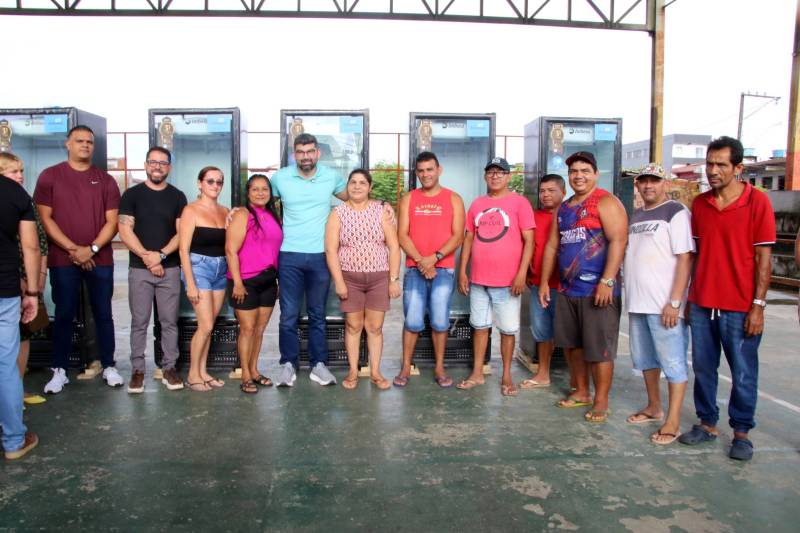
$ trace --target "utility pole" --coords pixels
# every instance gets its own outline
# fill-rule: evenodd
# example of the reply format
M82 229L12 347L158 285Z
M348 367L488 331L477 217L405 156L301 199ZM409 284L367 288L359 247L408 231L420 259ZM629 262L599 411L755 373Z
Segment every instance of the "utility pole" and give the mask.
M665 19L665 0L655 0L654 12L654 30L651 34L652 40L651 69L651 106L649 160L659 164L663 164L663 103L664 97L663 93L664 79L664 41Z
M796 21L792 59L792 69L790 95L788 138L787 146L785 190L791 190L800 191L800 118L798 118L798 112L800 105L800 0L798 0L796 15Z
M765 94L754 93L746 92L741 92L740 103L738 123L737 133L737 137L741 142L744 116L744 102L746 97L763 98L773 100L776 102L780 100L780 97L773 96L769 96Z

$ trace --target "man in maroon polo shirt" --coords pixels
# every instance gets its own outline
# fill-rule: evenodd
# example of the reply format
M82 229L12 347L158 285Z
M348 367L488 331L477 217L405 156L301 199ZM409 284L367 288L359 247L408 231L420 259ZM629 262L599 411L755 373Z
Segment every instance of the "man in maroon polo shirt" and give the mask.
M122 386L123 380L115 368L114 353L115 345L111 303L113 288L113 258L111 242L116 233L120 195L116 182L109 174L93 165L94 133L86 126L76 126L69 131L65 145L68 153L68 160L45 169L37 181L34 196L49 242L48 266L50 271L52 294L55 305L55 319L53 325L53 376L44 389L45 393L58 394L69 381L66 374L73 333L73 324L79 301L81 281L86 283L96 328L98 349L103 370L103 379L112 387Z
M736 178L742 171L743 146L736 138L720 137L709 144L706 157L706 173L712 190L697 196L692 205L692 233L696 243L695 269L689 295L694 378L694 403L700 423L678 438L682 444L693 445L716 439L719 414L717 403L718 370L722 347L731 370L732 390L728 408L729 423L735 433L729 456L738 460L750 460L754 448L747 434L755 425L754 416L757 397L758 351L764 324L764 310L771 272L771 247L775 242L776 230L773 210L768 196Z

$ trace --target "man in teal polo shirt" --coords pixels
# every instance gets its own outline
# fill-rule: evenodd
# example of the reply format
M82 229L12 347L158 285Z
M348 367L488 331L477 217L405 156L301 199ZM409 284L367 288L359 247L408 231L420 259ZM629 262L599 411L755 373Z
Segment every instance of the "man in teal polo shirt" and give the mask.
M284 237L279 256L280 311L279 334L280 364L282 368L276 383L279 386L293 386L299 362L299 339L297 333L297 325L304 297L309 320L309 333L310 379L321 385L335 384L336 380L327 368L328 354L327 350L325 309L330 279L324 252L324 234L326 221L330 212L332 195L347 201L346 182L343 177L324 165L318 164L320 153L317 140L312 134L301 134L296 137L293 144L295 164L282 168L271 177L273 195L280 198L283 210L283 225Z

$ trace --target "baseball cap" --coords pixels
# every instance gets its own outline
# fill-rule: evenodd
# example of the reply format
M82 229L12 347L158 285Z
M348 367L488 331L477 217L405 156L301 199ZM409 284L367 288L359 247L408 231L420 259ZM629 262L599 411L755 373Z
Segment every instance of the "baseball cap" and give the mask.
M500 157L495 157L489 161L485 167L485 171L489 170L489 168L493 167L497 167L501 169L506 172L509 172L511 167L508 162L504 158Z
M651 162L646 166L642 169L636 177L636 179L646 176L650 176L662 179L666 179L667 177L665 172L662 166Z
M595 157L591 152L585 151L579 151L574 153L567 158L565 162L567 166L571 165L574 161L580 160L590 164L596 171L597 165Z

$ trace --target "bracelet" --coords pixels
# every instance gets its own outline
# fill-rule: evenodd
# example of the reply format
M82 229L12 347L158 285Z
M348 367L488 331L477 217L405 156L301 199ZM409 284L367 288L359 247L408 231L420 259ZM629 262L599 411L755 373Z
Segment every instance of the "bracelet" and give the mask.
M39 292L25 290L24 293L25 296L33 297L37 297L39 296Z

